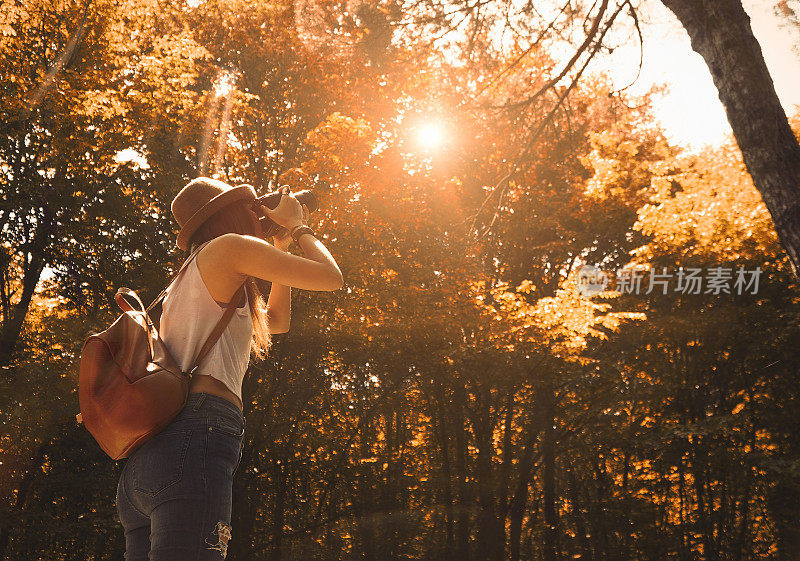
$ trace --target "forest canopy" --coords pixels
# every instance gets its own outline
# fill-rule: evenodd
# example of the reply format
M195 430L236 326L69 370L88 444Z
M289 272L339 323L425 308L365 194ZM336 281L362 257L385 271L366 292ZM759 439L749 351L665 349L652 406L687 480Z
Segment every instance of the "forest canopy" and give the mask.
M199 174L254 186L261 195L284 184L314 191L321 205L310 221L340 265L346 285L338 292L293 291L291 332L277 336L267 359L251 362L243 387L247 433L236 476L229 560L322 560L791 559L800 551L800 423L796 369L799 306L795 271L735 139L691 153L668 140L651 107L658 89L638 97L618 88L589 58L623 40L611 27L615 19L636 17L629 3L543 3L539 10L504 2L340 2L318 1L4 0L0 6L0 223L2 230L0 305L0 559L119 560L125 547L113 500L123 462L110 461L83 426L76 424L78 363L83 342L119 317L114 291L128 285L149 304L187 256L177 249L170 200ZM604 272L607 283L589 296L580 290L583 265ZM717 284L681 291L677 279L692 269ZM736 290L737 271L760 275L758 285ZM641 290L622 290L621 277L641 274ZM668 287L653 287L654 274L671 275ZM573 62L564 46L582 47ZM800 117L793 115L791 130L800 135Z

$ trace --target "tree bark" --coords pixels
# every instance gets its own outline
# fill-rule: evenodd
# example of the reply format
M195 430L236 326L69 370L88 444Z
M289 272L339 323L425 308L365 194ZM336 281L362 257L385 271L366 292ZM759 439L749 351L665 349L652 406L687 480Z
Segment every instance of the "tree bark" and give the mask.
M508 515L509 521L509 561L520 561L522 544L522 526L528 498L528 488L530 481L534 474L534 447L539 433L531 430L526 437L524 447L519 466L519 477L515 492L510 502Z
M286 502L287 487L288 485L286 473L282 465L275 466L275 479L276 485L272 516L271 532L272 536L271 541L271 548L269 558L272 561L280 561L282 554L283 531Z
M468 475L467 468L467 438L463 415L456 411L453 426L455 441L455 468L458 480L458 502L456 512L456 557L462 561L470 561L470 516L472 501L472 494L467 479Z
M751 30L750 19L744 10L740 0L662 0L663 4L674 13L689 35L693 49L703 57L707 64L747 168L773 219L778 236L790 259L795 276L800 279L800 146L790 127L785 113L778 98L759 45Z
M558 538L558 515L556 507L555 455L555 411L553 389L550 383L543 385L538 395L541 397L543 413L546 420L542 441L543 463L543 510L545 527L544 532L544 539L543 558L547 561L557 561L560 557Z
M450 438L447 420L447 415L444 405L444 398L441 391L436 391L436 401L438 418L434 418L434 424L440 445L441 456L442 486L443 500L445 508L445 532L444 557L445 561L453 561L455 557L454 511L452 483L452 472L449 448Z
M535 456L536 443L545 425L545 420L542 416L542 412L537 408L535 414L531 415L526 423L522 440L522 450L519 462L518 470L519 475L514 493L509 502L508 512L509 528L508 532L509 552L509 561L520 561L522 545L522 534L523 518L526 511L529 491L529 485L535 473L535 464L538 460ZM538 457L543 454L540 450Z
M593 555L584 517L580 507L579 486L574 467L570 461L566 460L567 467L566 472L569 482L570 499L571 503L573 520L574 520L577 538L581 548L581 553L574 556L579 561L594 561Z
M493 459L495 452L492 435L494 427L490 417L488 391L481 396L482 403L480 412L473 421L473 427L477 449L476 470L478 489L478 497L477 534L475 546L475 558L488 561L501 561L504 548L504 534L498 531L500 527L496 505L496 489L494 484L495 476L493 466Z
M11 315L3 325L0 334L0 367L9 365L12 359L17 344L37 285L40 279L44 266L44 260L39 253L34 252L25 269L23 280L23 290L19 301L11 307L12 311Z
M516 388L513 384L507 389L503 435L502 462L500 472L499 482L497 486L498 500L497 533L499 538L495 544L496 550L495 557L500 560L505 558L507 538L508 538L506 529L509 510L510 479L513 467L512 462L514 456L512 442L514 420L515 392Z

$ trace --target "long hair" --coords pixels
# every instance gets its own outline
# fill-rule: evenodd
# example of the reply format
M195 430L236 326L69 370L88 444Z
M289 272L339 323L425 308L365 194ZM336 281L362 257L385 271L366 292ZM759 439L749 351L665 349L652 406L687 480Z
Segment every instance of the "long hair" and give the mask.
M194 233L189 241L189 248L187 252L189 255L198 246L210 240L227 233L236 233L244 235L256 235L248 208L249 203L245 201L240 201L224 207L207 219ZM265 358L271 346L271 339L268 327L267 308L264 297L255 281L248 276L245 286L253 323L253 333L250 350L258 359Z

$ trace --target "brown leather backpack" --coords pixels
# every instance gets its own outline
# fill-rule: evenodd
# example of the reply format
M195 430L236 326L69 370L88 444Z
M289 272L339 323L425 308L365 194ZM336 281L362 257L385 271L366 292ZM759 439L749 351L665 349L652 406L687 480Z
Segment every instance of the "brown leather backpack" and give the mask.
M190 256L168 285L146 310L138 295L128 288L120 287L114 298L124 312L107 330L87 337L81 352L79 375L79 400L81 413L76 417L90 432L103 450L114 460L125 458L169 424L182 409L188 398L190 378L229 323L238 303L244 298L244 284L239 289L187 372L183 372L163 342L149 315L150 310L163 300L169 287L179 278L191 261L206 244L202 244Z

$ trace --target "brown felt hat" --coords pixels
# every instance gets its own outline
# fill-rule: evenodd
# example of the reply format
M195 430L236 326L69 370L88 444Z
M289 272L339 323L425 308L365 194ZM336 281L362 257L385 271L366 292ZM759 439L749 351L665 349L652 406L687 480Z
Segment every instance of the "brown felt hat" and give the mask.
M198 177L186 185L176 196L172 201L171 208L172 213L181 228L177 238L177 244L180 249L185 251L188 247L188 243L191 237L201 224L222 208L240 200L255 200L257 196L255 189L250 185L244 184L234 187L222 181L206 177Z

